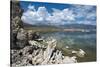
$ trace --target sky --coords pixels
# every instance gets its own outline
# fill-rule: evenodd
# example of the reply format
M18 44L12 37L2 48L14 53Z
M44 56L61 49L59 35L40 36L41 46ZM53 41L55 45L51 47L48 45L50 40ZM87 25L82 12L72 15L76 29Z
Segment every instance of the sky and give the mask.
M83 24L92 25L96 25L96 6L89 5L85 5L71 4L66 4L54 3L34 2L28 1L30 2L26 1L20 1L20 5L21 7L24 11L24 13L22 15L21 20L25 23L36 25L58 25L73 24Z

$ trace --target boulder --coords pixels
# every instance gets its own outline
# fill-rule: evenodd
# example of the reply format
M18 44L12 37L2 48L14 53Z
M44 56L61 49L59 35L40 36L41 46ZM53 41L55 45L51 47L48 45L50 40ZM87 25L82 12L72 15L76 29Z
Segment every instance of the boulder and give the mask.
M33 31L31 30L29 30L28 33L28 40L32 40L33 35Z
M24 47L27 45L28 45L28 41L27 32L22 28L21 27L17 34L17 42L16 43L19 48L23 48Z
M63 63L76 63L77 62L76 57L76 56L71 57L67 56L65 56L62 62Z
M76 54L76 56L80 57L84 57L86 53L84 53L86 52L81 49L78 50L80 51L77 51L73 50L72 53Z

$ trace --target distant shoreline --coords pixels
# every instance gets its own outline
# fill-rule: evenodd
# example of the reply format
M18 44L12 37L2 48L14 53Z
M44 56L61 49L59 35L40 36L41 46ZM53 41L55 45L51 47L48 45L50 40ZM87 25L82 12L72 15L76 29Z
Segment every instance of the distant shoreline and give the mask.
M49 28L45 27L43 28L35 27L24 27L24 29L28 30L32 30L34 33L34 31L41 32L96 32L96 29L90 29L92 30L88 29L78 29L68 28L64 29L56 28L51 28L47 27Z

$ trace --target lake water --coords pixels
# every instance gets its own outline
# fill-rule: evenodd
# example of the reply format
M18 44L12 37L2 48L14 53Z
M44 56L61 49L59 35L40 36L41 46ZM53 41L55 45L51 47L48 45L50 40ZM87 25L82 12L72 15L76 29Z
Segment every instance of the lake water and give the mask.
M96 33L94 32L87 33L81 32L50 32L46 33L40 34L45 37L52 37L56 39L57 39L57 45L58 49L62 50L62 51L65 55L70 55L70 53L68 54L68 50L66 50L66 46L70 47L72 49L76 49L74 50L80 49L84 50L86 53L85 57L83 58L77 58L78 62L85 62L92 61L96 61Z

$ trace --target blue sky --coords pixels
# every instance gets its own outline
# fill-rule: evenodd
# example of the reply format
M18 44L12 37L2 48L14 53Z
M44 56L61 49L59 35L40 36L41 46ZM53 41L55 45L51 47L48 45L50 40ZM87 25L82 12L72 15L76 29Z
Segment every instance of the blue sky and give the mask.
M41 6L45 6L49 12L52 12L52 8L60 9L61 10L65 8L69 8L73 5L67 4L68 5L64 4L53 3L49 3L41 2L43 3L39 2L35 2L27 1L28 2L24 1L21 1L20 4L22 8L26 11L28 8L26 8L30 5L34 5L36 9L36 10Z
M86 5L69 4L65 4L51 3L35 2L20 1L21 8L25 11L24 12L21 19L22 19L23 22L35 25L38 24L43 24L52 25L56 25L71 24L85 24L92 25L96 25L96 6Z

